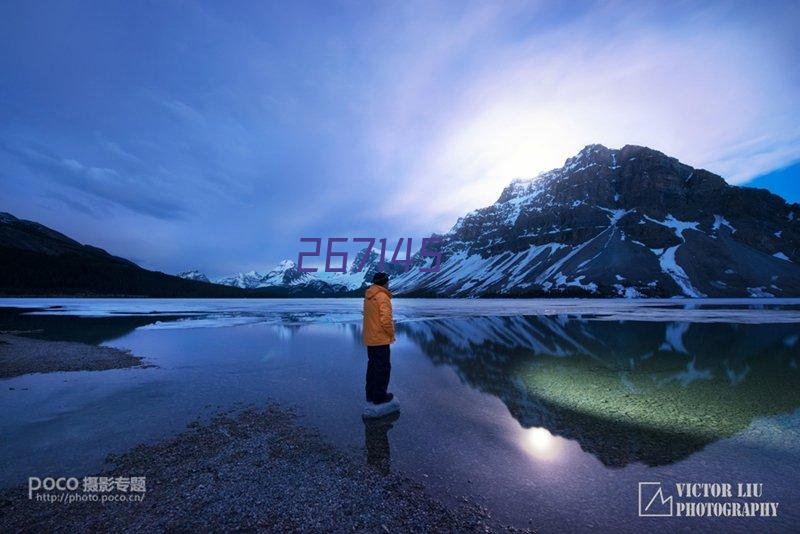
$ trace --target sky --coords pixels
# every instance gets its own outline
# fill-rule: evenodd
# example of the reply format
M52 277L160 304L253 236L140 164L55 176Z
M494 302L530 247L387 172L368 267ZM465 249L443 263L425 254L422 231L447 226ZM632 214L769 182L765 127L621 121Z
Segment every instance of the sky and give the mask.
M213 277L254 269L266 271L283 258L297 258L301 237L406 237L446 231L466 212L493 203L510 180L557 168L588 143L645 145L721 175L732 184L766 187L794 202L800 198L800 2L630 2L462 1L382 2L6 1L0 9L0 210L38 222L150 268L172 273L197 268Z

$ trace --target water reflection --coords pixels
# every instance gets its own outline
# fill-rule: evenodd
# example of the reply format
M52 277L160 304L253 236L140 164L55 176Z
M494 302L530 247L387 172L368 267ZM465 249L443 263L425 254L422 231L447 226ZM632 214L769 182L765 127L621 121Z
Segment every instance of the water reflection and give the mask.
M557 435L574 440L608 466L619 467L638 461L652 466L672 463L687 457L712 442L742 432L754 419L788 412L800 405L800 373L797 368L798 326L791 324L761 325L594 321L572 317L477 317L405 322L398 328L418 344L434 362L453 366L463 381L502 400L516 420L529 432L523 439L524 449L534 456L545 459L554 453L550 445Z
M545 428L539 427L524 429L520 440L522 447L529 455L538 460L549 461L559 458L564 446L564 442L563 438L556 437L550 431Z
M453 367L463 382L500 399L525 431L519 444L534 459L555 460L564 438L575 440L607 466L617 467L640 461L652 466L680 461L714 441L737 434L758 418L790 412L800 406L800 328L796 323L766 324L613 321L569 316L507 316L499 317L458 317L400 322L397 330L415 343L435 363ZM33 337L100 343L157 322L177 325L185 316L170 313L93 317L20 314L20 310L0 308L0 330L28 330ZM377 421L374 428L364 425L368 460L375 465L389 467L388 432L395 420ZM288 323L273 327L281 339L291 339L302 327L293 322L298 314L293 312ZM264 348L258 359L263 363L281 360L284 347ZM357 322L342 326L360 348L360 330Z
M117 339L139 328L158 323L175 322L187 318L186 315L156 313L135 315L85 316L62 314L47 315L35 313L52 310L45 308L22 308L0 307L0 330L42 340L67 341L95 344L100 344Z
M391 451L388 433L400 416L400 412L396 412L385 417L377 419L363 419L365 436L365 444L367 463L385 474L389 474L391 467Z

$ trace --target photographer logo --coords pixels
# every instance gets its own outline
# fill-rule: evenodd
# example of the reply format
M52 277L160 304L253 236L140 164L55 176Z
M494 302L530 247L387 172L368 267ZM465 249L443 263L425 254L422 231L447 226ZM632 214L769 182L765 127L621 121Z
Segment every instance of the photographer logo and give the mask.
M661 482L638 482L638 516L646 517L777 517L780 503L774 500L765 500L764 487L763 483L743 482L734 483L722 482L676 482L672 484L665 484Z
M673 496L665 497L662 486L660 482L639 482L639 517L669 517L673 516Z

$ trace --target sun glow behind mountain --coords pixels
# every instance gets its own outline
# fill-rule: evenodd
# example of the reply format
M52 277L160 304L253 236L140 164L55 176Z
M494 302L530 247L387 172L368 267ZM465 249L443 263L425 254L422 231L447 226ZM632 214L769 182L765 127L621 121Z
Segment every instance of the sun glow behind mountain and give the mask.
M494 44L479 54L483 61L472 65L468 76L455 77L437 88L429 69L409 72L408 86L423 87L402 100L401 112L409 117L407 130L390 121L380 127L393 126L389 139L403 150L385 152L406 159L411 149L419 155L397 181L400 186L388 207L389 213L404 218L410 210L438 230L449 228L457 215L494 202L512 178L528 178L560 166L584 146L597 143L616 148L631 144L654 147L694 166L714 171L733 184L745 183L769 167L776 168L800 158L800 135L788 119L795 108L788 55L776 53L771 37L727 20L722 23L720 13L711 8L677 24L664 26L649 12L601 13L585 18L579 17L562 28L513 43ZM608 33L601 41L589 36L606 23L626 30ZM461 58L451 49L439 59L442 67ZM436 99L437 92L447 88L447 95ZM420 132L420 125L435 125Z
M496 197L499 191L513 178L526 178L547 170L561 166L566 158L576 153L576 144L580 135L557 110L540 108L520 109L512 105L492 108L472 119L451 138L446 142L450 145L443 153L443 158L451 162L460 160L462 165L485 176L485 180L480 181L476 192L486 200Z

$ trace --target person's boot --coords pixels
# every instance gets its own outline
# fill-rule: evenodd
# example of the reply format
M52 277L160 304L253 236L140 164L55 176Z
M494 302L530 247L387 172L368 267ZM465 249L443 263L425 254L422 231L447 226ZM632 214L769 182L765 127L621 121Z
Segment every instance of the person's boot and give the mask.
M382 404L390 402L394 397L395 396L391 393L387 392L382 399L381 399L377 402L373 402L376 404Z

